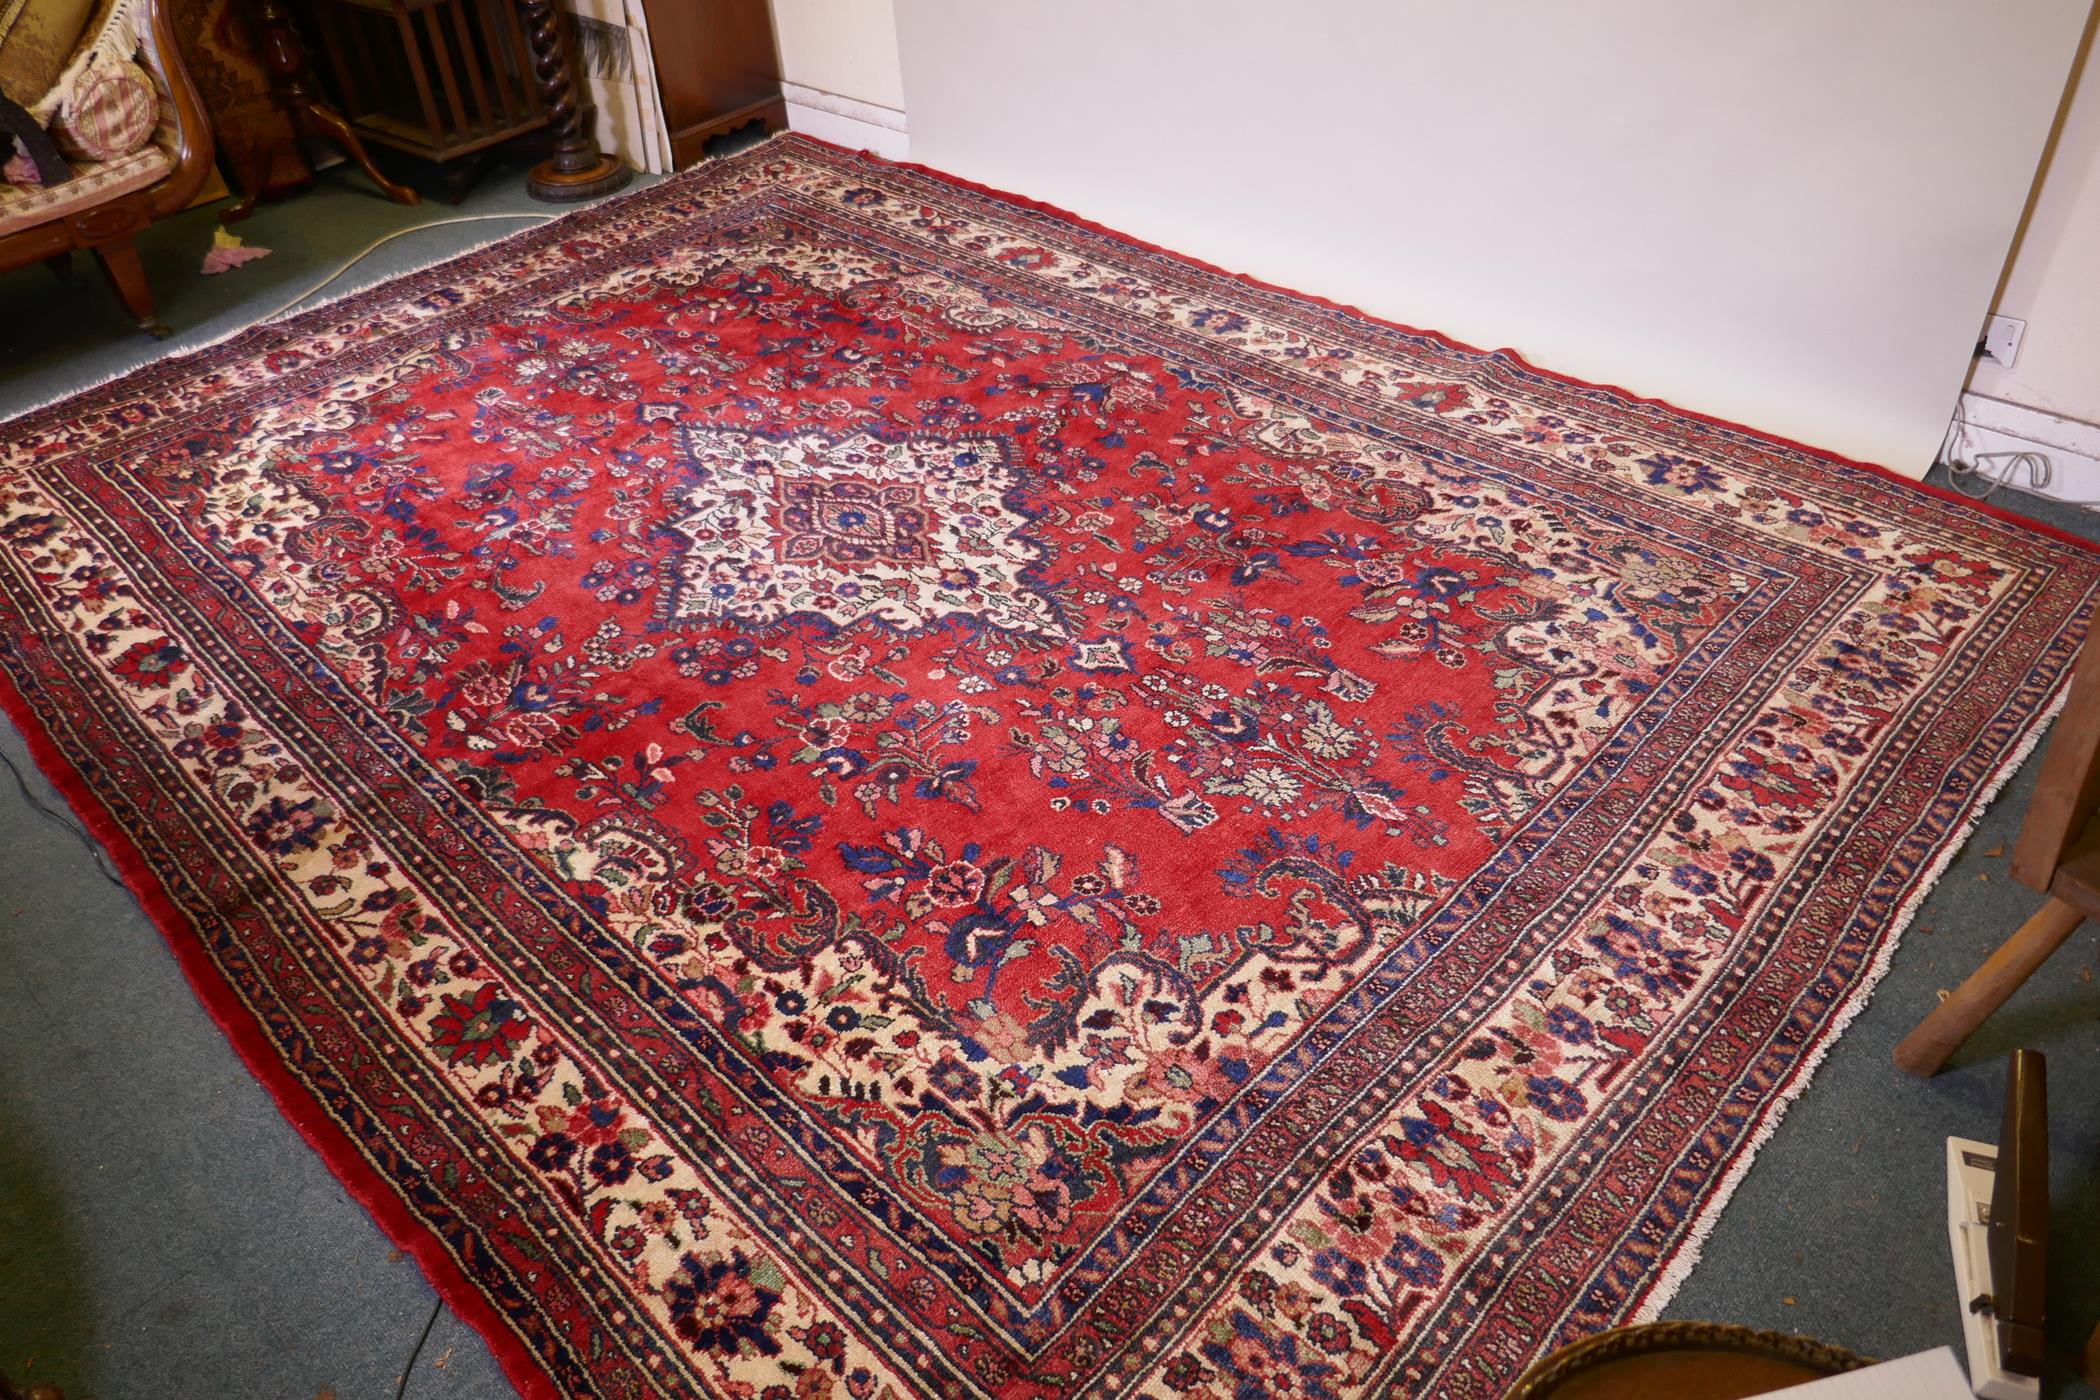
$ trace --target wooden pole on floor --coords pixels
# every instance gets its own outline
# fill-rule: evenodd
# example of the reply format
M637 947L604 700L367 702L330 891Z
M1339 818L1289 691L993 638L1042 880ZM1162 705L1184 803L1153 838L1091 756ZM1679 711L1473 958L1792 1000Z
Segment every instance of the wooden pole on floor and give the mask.
M2084 920L2081 910L2053 896L1899 1044L1893 1055L1898 1068L1926 1078L1936 1073L1961 1044L2055 951Z

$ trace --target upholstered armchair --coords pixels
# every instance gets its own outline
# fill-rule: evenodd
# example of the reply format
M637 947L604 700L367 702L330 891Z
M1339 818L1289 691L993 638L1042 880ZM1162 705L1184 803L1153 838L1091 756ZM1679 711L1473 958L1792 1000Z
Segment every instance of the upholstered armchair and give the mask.
M196 89L183 65L166 0L118 0L96 42L106 51L130 58L149 73L157 89L160 119L152 136L141 148L112 158L72 161L70 178L40 186L0 185L0 271L67 258L77 249L94 252L115 292L142 328L157 336L169 333L159 321L134 239L153 222L187 207L206 179L213 157L213 138Z

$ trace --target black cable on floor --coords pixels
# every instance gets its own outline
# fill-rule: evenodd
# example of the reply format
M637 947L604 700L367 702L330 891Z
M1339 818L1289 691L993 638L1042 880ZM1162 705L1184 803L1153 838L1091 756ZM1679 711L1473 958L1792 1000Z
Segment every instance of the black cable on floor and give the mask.
M415 1365L424 1347L442 1308L442 1299L435 1303L402 1372L397 1385L395 1400L401 1400L405 1393Z
M13 777L24 801L32 810L69 832L87 849L102 873L110 882L128 893L128 887L100 844L70 814L47 804L33 791L21 769L5 750L0 750L0 764L4 764Z

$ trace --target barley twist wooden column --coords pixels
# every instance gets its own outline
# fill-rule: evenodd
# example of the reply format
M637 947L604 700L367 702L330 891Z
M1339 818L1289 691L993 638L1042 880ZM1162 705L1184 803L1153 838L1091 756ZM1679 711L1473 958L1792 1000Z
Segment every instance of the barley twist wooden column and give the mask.
M601 153L584 127L575 92L566 41L559 14L551 0L518 0L540 95L554 142L553 155L532 169L526 186L531 197L550 202L570 202L590 199L615 191L629 180L630 171L618 156Z

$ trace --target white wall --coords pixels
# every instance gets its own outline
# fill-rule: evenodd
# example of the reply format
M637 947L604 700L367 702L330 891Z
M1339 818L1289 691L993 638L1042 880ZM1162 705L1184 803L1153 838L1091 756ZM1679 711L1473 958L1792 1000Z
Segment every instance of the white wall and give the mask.
M2072 59L2090 0L1592 0L1570 5L1511 0L1345 0L1281 6L1259 0L898 0L898 29L915 159L1053 203L1197 256L1479 344L1514 346L1536 361L1918 474L1930 463L1963 379Z
M2097 16L2089 22L2081 68L2064 108L1993 310L2027 323L2011 365L1977 359L1944 452L1948 461L1961 462L2017 488L2085 504L2100 504L2100 68L2090 53Z
M1969 387L1981 395L2100 425L2100 66L2088 53L1995 309L2028 322L2017 356L2010 369L1979 359Z
M892 0L773 0L772 9L791 127L847 146L870 149L893 159L903 159L909 151Z

